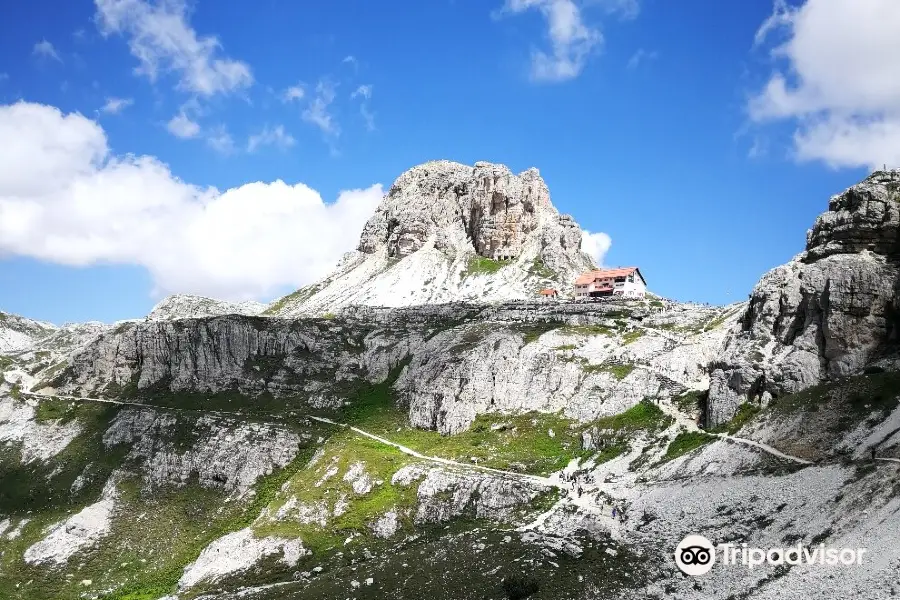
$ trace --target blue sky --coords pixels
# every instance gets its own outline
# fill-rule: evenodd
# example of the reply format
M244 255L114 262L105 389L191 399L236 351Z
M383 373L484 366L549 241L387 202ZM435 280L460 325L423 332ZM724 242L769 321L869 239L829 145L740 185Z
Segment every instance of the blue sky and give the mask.
M378 3L344 0L314 3L273 0L210 2L124 0L7 2L0 28L0 130L6 137L0 158L13 165L0 170L0 223L0 309L55 322L141 317L166 292L192 292L268 300L313 279L355 243L362 224L382 192L405 169L431 159L501 162L518 171L537 166L548 183L554 204L591 232L605 232L613 240L604 263L640 266L654 292L679 299L722 303L744 299L761 274L803 250L805 232L833 195L856 182L875 164L900 162L896 144L882 132L894 126L900 94L878 85L884 72L861 73L858 63L886 50L874 43L829 71L806 60L841 35L853 36L883 20L889 35L900 16L885 0L861 0L882 13L832 11L835 23L823 18L825 1L712 3L707 0L452 0Z

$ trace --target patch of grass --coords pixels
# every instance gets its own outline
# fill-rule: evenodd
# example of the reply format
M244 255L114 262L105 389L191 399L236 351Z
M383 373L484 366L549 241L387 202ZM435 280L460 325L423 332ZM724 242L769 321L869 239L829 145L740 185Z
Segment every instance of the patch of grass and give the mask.
M523 342L526 345L535 341L543 334L559 328L559 323L531 323L529 324L519 326L518 329L523 332Z
M609 429L619 431L632 432L640 430L651 432L659 431L666 428L672 423L673 419L664 413L658 406L649 399L645 399L623 413L599 419L595 422L595 426L601 429Z
M604 325L596 324L594 325L570 325L563 327L560 331L565 334L588 336L599 335L611 336L616 333L614 329Z
M693 390L674 398L673 397L673 402L678 409L682 412L690 414L694 413L702 409L708 395L708 391Z
M634 329L634 330L627 332L622 335L623 345L631 344L632 343L644 335L644 331L641 329Z
M734 435L747 423L761 411L760 405L744 402L739 406L737 411L733 417L727 422L716 427L710 430L715 433L726 433L730 435Z
M469 261L466 269L463 274L463 279L470 276L489 275L495 273L513 261L501 261L479 256L473 256Z
M617 380L621 380L628 376L635 368L633 364L605 364L596 365L583 364L583 370L587 373L594 373L607 372L613 375Z
M261 314L268 315L276 314L285 308L290 304L299 304L306 301L320 291L324 285L321 284L312 284L303 287L290 294L276 300Z
M797 393L779 397L770 402L768 409L776 413L791 414L801 411L816 410L822 405L833 401L835 405L854 417L864 416L874 411L879 411L886 416L897 406L900 393L900 373L894 372L867 374L844 378L840 380L813 386Z
M326 312L321 315L321 319L322 318L326 320L332 320L336 318L335 314L331 312Z
M672 441L668 446L665 454L657 464L661 464L672 460L681 456L717 439L716 437L703 432L680 432Z
M547 279L558 279L558 274L547 266L540 257L535 257L528 271L530 274Z

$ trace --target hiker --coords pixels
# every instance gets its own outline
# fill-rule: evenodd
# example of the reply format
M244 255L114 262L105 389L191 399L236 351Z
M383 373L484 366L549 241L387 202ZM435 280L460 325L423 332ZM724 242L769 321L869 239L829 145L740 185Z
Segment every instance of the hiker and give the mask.
M617 515L617 510L615 506L613 506L612 511L612 517L615 519Z
M873 447L871 450L872 461L875 461L876 459L876 449Z
M581 486L580 485L577 489L577 494L579 498L583 495L582 494L583 491Z

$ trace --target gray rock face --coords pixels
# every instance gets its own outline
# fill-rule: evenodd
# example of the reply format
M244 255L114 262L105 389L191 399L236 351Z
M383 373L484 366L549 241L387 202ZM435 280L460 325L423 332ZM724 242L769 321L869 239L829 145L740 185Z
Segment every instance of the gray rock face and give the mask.
M711 365L709 421L714 425L731 418L740 402L750 399L765 401L772 397L795 392L823 381L857 372L897 342L899 298L897 289L899 269L898 225L900 221L900 172L876 172L865 180L831 199L828 212L821 215L808 233L806 250L790 262L767 273L754 288L746 312L728 340L722 358Z
M394 183L380 206L364 228L358 249L366 254L387 246L389 257L402 258L420 249L429 238L434 238L434 248L444 251L473 250L482 256L492 258L513 258L522 253L527 237L541 225L542 217L548 217L551 222L556 215L550 201L549 191L535 168L516 176L506 166L480 162L473 167L447 161L435 161L415 167L401 175ZM580 243L580 232L575 224L566 220L561 244L569 243L576 251Z
M207 319L185 319L173 321L151 321L128 324L105 333L72 357L71 365L57 384L63 390L118 395L130 390L137 392L154 386L173 391L214 392L238 388L249 392L296 393L317 391L326 383L348 377L358 364L353 345L361 333L320 321L293 323L277 319L227 316Z
M414 519L416 523L440 523L465 515L475 518L506 521L519 512L539 495L554 488L536 482L513 479L491 474L435 467L426 467L416 464L401 468L392 478L392 485L408 486L418 482L416 512Z
M501 301L513 298L533 298L541 287L555 286L563 294L571 294L576 275L592 267L591 259L580 250L582 231L569 215L560 215L551 203L548 188L535 168L516 175L504 166L479 161L474 167L448 161L434 161L415 167L400 175L362 231L357 253L348 253L330 276L273 303L266 312L280 316L319 314L350 305L401 306L464 300ZM502 269L471 272L470 261L479 257L505 261Z
M238 390L251 396L264 393L306 403L313 408L336 407L354 398L352 390L362 384L383 382L394 370L393 388L397 402L408 408L413 425L452 434L465 430L480 413L560 412L581 421L622 412L646 397L668 397L707 386L705 364L722 351L728 322L737 319L738 309L685 305L652 314L646 304L627 305L532 303L511 303L496 306L448 305L401 309L351 308L332 319L282 319L232 316L129 324L107 332L73 356L70 367L52 384L62 394L144 397L159 392L211 393ZM726 324L697 334L706 324L724 317Z
M140 464L145 483L150 489L170 485L182 485L195 478L201 486L243 494L261 477L287 465L298 453L299 445L304 441L298 434L266 424L231 421L222 417L203 416L195 420L189 420L174 413L149 409L128 408L121 411L103 436L104 445L108 448L121 444L131 445L128 458ZM172 441L177 428L188 429L181 435L184 447L177 447Z

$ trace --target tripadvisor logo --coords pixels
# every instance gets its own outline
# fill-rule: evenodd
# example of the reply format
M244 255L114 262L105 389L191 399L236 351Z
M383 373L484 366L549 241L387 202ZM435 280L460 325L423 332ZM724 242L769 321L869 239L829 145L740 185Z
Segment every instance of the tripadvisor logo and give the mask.
M688 535L676 547L674 557L677 566L685 574L695 576L703 575L710 571L716 562L718 552L721 564L726 566L741 565L751 570L764 564L773 565L797 565L801 564L838 566L861 565L867 548L829 548L822 544L815 546L805 546L800 543L787 548L752 548L745 544L722 543L715 547L705 536L695 535Z
M706 537L698 535L688 535L677 545L675 552L675 561L680 570L689 575L696 576L706 574L712 567L715 562L716 555L714 546Z

